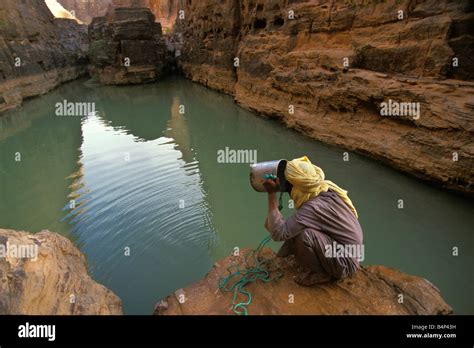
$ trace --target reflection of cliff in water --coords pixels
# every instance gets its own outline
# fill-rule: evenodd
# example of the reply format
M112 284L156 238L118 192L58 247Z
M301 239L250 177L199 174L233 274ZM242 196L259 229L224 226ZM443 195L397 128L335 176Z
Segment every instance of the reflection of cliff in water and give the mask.
M176 149L180 150L183 156L183 160L187 163L194 162L195 156L191 145L190 132L188 127L185 112L184 114L180 113L180 107L184 105L180 102L179 97L174 97L171 109L171 116L168 122L168 127L165 133L167 137L174 139L176 145Z
M118 130L124 131L128 134L132 134L140 141L148 141L157 139L161 136L165 130L171 107L171 99L168 95L164 95L157 85L143 85L145 86L121 87L102 87L95 89L96 106L100 117L111 126Z
M124 301L125 312L132 314L144 313L158 297L166 295L170 290L184 285L198 275L204 274L213 264L209 253L214 247L216 239L211 212L203 186L199 164L194 157L186 116L180 114L181 92L168 87L174 83L165 83L136 87L132 86L90 89L96 108L96 114L83 119L82 126L83 141L81 145L80 168L70 176L74 179L69 198L75 200L75 207L65 215L77 244L88 257L92 276L101 283L114 290ZM129 286L130 279L141 285L140 296L135 296L136 290ZM121 256L125 247L131 248L130 257ZM153 264L153 276L148 272Z
M183 97L179 90L165 90L158 84L137 86L121 88L113 87L103 87L95 89L95 97L99 116L105 122L116 130L120 130L136 137L138 141L152 141L164 136L173 139L176 144L176 149L182 152L184 162L189 163L194 162L194 154L190 144L191 136L187 124L186 114L180 114L179 106L184 104L180 101Z

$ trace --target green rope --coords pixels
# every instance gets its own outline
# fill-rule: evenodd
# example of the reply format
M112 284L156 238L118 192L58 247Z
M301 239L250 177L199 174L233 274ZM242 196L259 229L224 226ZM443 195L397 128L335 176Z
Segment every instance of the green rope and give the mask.
M239 315L248 315L248 307L252 301L252 294L245 289L246 285L253 283L259 280L265 283L281 278L283 274L280 270L274 271L270 270L267 266L269 259L261 259L260 254L264 246L271 240L271 236L266 236L260 243L257 248L253 250L245 256L245 268L241 269L236 265L230 265L227 269L230 274L218 280L218 288L224 292L233 292L232 308L234 312ZM245 299L239 302L237 298L240 293ZM282 208L282 193L280 196L280 211ZM253 264L249 263L249 255L253 260Z
M220 279L219 280L218 286L221 291L228 292L233 292L232 308L234 312L239 315L248 315L248 307L252 301L252 294L245 289L245 286L258 280L260 280L265 283L272 281L281 277L283 273L279 272L272 276L270 271L266 264L271 260L260 260L260 253L264 246L271 240L271 236L268 236L263 239L257 248L246 255L245 259L246 269L241 269L235 265L231 265L228 269L229 275ZM246 299L238 302L237 298L240 293ZM249 254L253 259L253 265L248 262ZM233 279L235 281L230 285L230 284Z

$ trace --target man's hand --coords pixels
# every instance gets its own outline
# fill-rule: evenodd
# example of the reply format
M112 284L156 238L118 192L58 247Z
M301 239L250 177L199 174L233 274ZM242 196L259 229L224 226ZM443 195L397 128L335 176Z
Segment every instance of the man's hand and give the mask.
M274 180L272 179L267 179L263 184L263 185L265 189L268 193L275 193L279 191L280 187L279 177Z

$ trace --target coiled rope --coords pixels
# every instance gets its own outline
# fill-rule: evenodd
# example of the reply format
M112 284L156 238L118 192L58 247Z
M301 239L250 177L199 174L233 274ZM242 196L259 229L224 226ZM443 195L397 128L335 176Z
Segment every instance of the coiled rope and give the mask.
M230 274L218 280L218 288L224 292L233 292L232 309L235 314L240 315L248 315L248 307L251 303L253 298L251 293L244 288L246 286L259 280L265 283L281 278L283 274L280 269L272 270L267 266L270 259L261 259L260 254L265 245L271 240L271 236L266 236L260 243L256 249L252 250L245 255L245 269L240 269L238 265L232 265L227 268L228 273ZM282 210L282 195L281 193L279 210ZM239 302L238 298L240 293L240 295L245 298ZM248 259L253 259L251 264Z

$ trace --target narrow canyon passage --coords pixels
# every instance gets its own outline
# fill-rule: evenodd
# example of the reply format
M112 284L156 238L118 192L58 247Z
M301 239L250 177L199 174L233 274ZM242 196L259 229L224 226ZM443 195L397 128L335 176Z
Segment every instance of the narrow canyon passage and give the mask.
M325 170L327 177L348 190L359 212L365 235L365 264L382 264L426 278L438 287L446 301L459 314L474 312L471 296L474 290L471 278L474 245L471 228L474 222L472 202L468 199L428 185L367 158L319 143L268 119L264 119L236 105L232 98L180 78L170 78L155 84L131 87L85 87L84 79L64 85L49 94L26 102L23 108L6 113L0 120L0 158L3 165L0 171L0 195L8 198L0 200L0 223L1 227L37 232L46 228L70 237L87 257L92 277L112 290L123 300L125 314L150 314L156 301L177 289L201 278L217 260L231 253L234 248L257 245L267 234L263 227L266 211L266 197L253 191L248 182L249 163L233 164L217 162L219 150L257 149L258 161L307 155ZM59 117L54 114L54 102L64 99L72 101L90 100L96 104L96 114L87 118ZM295 212L287 206L289 196L285 195L285 217ZM20 150L22 162L12 161L10 157ZM460 246L459 257L452 257L452 246ZM179 105L186 105L184 114L179 113ZM403 199L403 209L399 208L399 199ZM75 200L75 206L70 206L71 199Z

